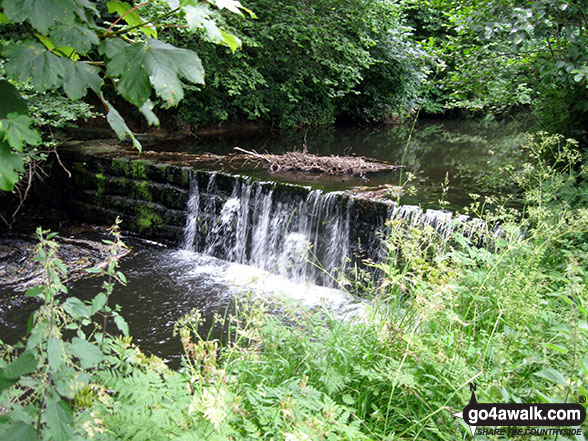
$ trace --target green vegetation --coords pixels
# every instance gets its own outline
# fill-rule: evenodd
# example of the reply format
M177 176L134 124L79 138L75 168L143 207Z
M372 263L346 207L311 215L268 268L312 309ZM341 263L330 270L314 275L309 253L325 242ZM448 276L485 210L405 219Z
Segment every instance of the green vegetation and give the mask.
M524 149L529 160L520 170L505 169L525 192L525 215L502 209L482 214L479 202L471 207L486 219L489 232L498 221L505 233L480 247L459 232L445 242L432 230L409 229L399 221L389 223L388 258L375 265L383 276L377 281L370 276L354 282L354 288L371 295L364 314L344 321L320 309L312 311L283 305L282 316L269 315L265 303L243 298L232 313L216 314L217 325L227 330L222 342L199 334L200 314L196 311L180 320L175 329L186 351L180 371L171 370L159 359L143 355L127 336L125 323L107 301L116 281L126 283L117 268L117 253L123 246L115 226L111 257L103 268L90 270L105 275L104 291L87 304L71 297L61 302L57 292L64 292L62 264L55 259L55 244L40 230L39 262L45 267L46 284L27 293L41 296L46 304L36 314L26 343L16 349L3 345L0 378L0 429L14 439L123 439L146 440L168 439L383 440L452 440L469 438L468 429L451 415L468 404L470 381L478 384L478 400L494 402L574 402L578 395L588 395L588 258L588 217L586 189L576 184L588 172L584 166L578 175L574 168L580 158L573 141L543 133L530 138ZM107 324L111 317L124 335L116 337L108 334ZM89 320L97 313L100 320Z
M531 111L541 129L578 139L584 147L588 142L586 127L588 111L588 27L584 3L555 0L528 3L482 0L467 3L449 0L400 1L359 0L284 1L248 0L246 8L237 0L153 0L134 5L115 0L98 7L86 1L72 0L57 4L43 0L5 0L0 11L0 39L1 43L0 92L4 98L0 107L0 190L11 191L23 175L34 173L35 165L46 157L53 128L94 116L103 109L108 122L120 138L128 137L141 148L116 106L131 120L145 119L144 125L159 125L159 115L169 126L198 127L250 120L282 127L292 127L331 124L338 120L359 122L400 121L421 110L431 113L459 111L497 118L524 109ZM41 138L39 124L47 136Z
M41 136L34 123L42 122L31 117L36 100L29 106L20 91L29 92L31 88L38 93L62 91L72 103L79 102L91 90L107 112L106 119L121 140L129 136L136 148L142 148L114 105L109 102L110 96L121 96L138 109L150 125L160 125L154 110L156 104L166 108L177 105L184 95L182 81L204 84L204 72L199 56L194 51L176 47L157 39L158 29L166 18L174 17L193 32L206 32L215 43L227 45L234 51L240 44L238 39L217 26L214 9L225 9L238 14L245 9L236 0L184 1L158 1L160 15L143 19L138 11L145 3L134 6L126 2L112 1L106 4L107 10L100 10L91 1L71 0L58 3L46 0L7 0L2 2L0 21L7 29L2 40L1 56L6 60L1 66L0 91L2 95L0 110L0 191L12 191L28 164L31 175L32 164L44 157L37 146L42 144ZM82 117L90 116L83 106L75 108L74 115ZM67 120L66 109L57 119ZM49 108L54 109L53 101Z
M517 186L525 201L521 212L475 195L469 212L485 220L488 234L498 226L504 234L489 239L456 233L446 242L432 230L416 230L400 222L390 222L384 244L388 256L372 265L376 271L347 282L348 290L368 298L364 315L344 320L320 309L308 310L283 305L282 316L269 315L265 303L242 298L234 311L216 317L216 325L225 330L222 342L199 334L200 316L197 310L178 321L176 332L186 350L181 369L174 371L133 345L124 319L108 300L117 283L127 283L117 264L123 247L117 225L112 228L111 254L105 265L88 271L105 277L102 289L91 302L67 296L66 269L56 256L55 234L39 229L38 261L45 273L45 283L26 292L44 303L31 319L25 341L13 347L0 342L0 438L14 440L203 440L271 439L276 440L449 440L469 438L468 429L451 414L463 409L469 398L468 383L477 383L479 400L502 402L570 402L588 394L588 191L579 152L588 145L588 25L585 2L558 0L531 2L476 0L468 3L449 0L247 1L248 9L235 0L156 0L133 4L115 0L99 5L85 0L2 0L0 6L0 191L12 192L25 175L31 177L55 144L50 129L96 115L92 99L104 109L108 123L121 139L129 137L137 148L141 147L121 115L125 100L153 126L161 119L197 126L249 120L285 127L331 124L338 120L364 122L398 120L422 111L430 113L461 112L493 118L528 109L547 132L534 135L517 155L526 162L516 169L502 150L485 170L488 188ZM114 159L113 171L137 180L132 192L150 199L145 162ZM142 231L161 227L165 215L145 205L135 221ZM98 198L109 184L103 174L89 175ZM183 169L177 179L188 184L188 169Z
M258 14L256 20L237 20L227 16L227 25L243 40L243 48L229 58L222 47L203 46L199 40L180 30L173 30L168 41L184 47L201 48L204 66L209 75L206 87L190 86L191 90L179 108L179 116L191 125L206 125L235 120L269 121L283 127L329 124L342 117L365 121L379 121L396 116L405 116L416 107L428 57L421 44L411 39L410 29L403 22L401 3L364 0L354 0L343 3L331 0L313 2L252 0L246 4Z

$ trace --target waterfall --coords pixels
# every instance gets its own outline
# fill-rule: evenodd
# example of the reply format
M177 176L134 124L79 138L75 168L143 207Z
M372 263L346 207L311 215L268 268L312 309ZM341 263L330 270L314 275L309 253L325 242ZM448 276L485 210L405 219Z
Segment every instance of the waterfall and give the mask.
M252 265L299 282L308 282L328 286L336 286L336 275L343 272L351 254L350 228L352 201L342 202L341 192L324 193L318 190L310 191L304 198L300 195L288 198L283 194L277 195L271 186L247 180L236 180L228 197L223 198L223 191L217 186L216 174L211 174L204 192L199 189L197 175L192 177L187 210L187 217L182 248L191 250L234 262Z
M385 233L386 218L402 219L408 227L432 227L446 240L456 229L469 238L487 228L483 221L462 216L453 218L452 213L441 210L422 210L419 206L406 205L400 206L393 202L376 202L349 196L341 192L326 192L304 188L257 181L243 177L234 177L210 172L196 172L191 178L182 248L233 262L254 266L297 282L305 282L334 287L351 263L360 263L363 258L380 259L382 249L380 242Z

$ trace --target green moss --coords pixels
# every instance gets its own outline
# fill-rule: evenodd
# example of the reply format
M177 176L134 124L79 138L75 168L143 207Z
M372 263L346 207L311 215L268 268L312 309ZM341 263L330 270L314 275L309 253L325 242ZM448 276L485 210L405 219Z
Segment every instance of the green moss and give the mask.
M137 227L139 233L145 233L151 231L155 228L163 226L164 224L163 220L160 215L156 213L153 209L147 206L140 206L137 221Z
M191 170L188 168L184 167L183 169L182 167L182 184L184 187L188 187L190 182L190 178Z
M134 198L142 200L151 202L153 198L149 185L149 181L145 180L140 180L138 181L133 181L133 188L132 193Z
M112 170L115 174L120 175L127 176L128 174L129 166L129 162L127 159L119 158L114 158L112 161Z
M135 179L147 179L146 166L144 162L139 160L135 160L137 161L131 161L130 164L130 169L131 175L128 177L131 177Z
M99 196L105 193L106 189L106 177L101 173L97 173L95 174L96 182L96 194Z

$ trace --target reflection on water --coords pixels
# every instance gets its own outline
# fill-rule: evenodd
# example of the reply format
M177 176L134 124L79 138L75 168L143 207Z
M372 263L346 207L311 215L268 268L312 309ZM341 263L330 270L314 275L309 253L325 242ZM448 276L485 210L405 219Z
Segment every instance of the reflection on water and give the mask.
M133 255L124 259L120 265L128 280L127 286L117 285L111 299L111 305L119 304L122 308L122 315L128 320L131 336L143 351L158 355L176 364L182 352L179 338L172 336L175 322L186 313L198 308L205 320L201 332L205 335L209 329L213 315L217 312L224 314L227 308L231 309L234 298L250 293L255 297L283 299L313 307L324 306L344 317L362 310L362 304L356 302L347 294L338 290L306 284L299 284L250 266L231 263L211 257L183 250L172 250L163 247L136 242ZM0 304L0 336L6 343L14 343L25 333L28 316L38 306L34 301L11 306L8 302ZM102 282L100 278L94 277L76 282L70 289L69 294L88 301L100 291ZM0 292L3 298L9 294Z
M280 153L306 147L310 153L326 155L348 155L365 156L404 165L402 172L396 171L368 175L369 182L357 177L302 176L298 174L287 174L271 175L260 169L246 172L259 178L315 185L327 190L344 190L356 186L379 186L385 184L397 185L410 173L416 177L413 183L417 191L416 196L405 195L400 202L406 204L420 204L425 208L440 208L438 201L441 197L441 185L447 173L449 181L449 190L446 198L450 203L449 208L458 209L470 203L469 193L488 194L495 192L506 184L499 174L499 166L505 159L517 154L517 148L523 141L525 124L515 121L508 123L454 120L445 121L425 120L417 123L412 131L411 125L361 128L355 127L324 128L304 131L296 130L274 133L263 133L202 138L193 144L162 145L160 149L197 153L212 152L218 154L232 153L235 146L259 152Z

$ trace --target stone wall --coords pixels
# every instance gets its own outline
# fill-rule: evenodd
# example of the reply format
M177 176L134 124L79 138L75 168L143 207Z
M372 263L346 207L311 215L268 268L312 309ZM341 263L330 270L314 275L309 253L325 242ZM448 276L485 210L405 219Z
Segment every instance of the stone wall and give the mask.
M213 197L218 200L209 216L217 216L222 205L231 194L236 183L250 182L251 178L216 172L215 195L206 195L207 185L212 172L199 169L190 155L181 154L151 155L146 154L140 155L136 151L122 150L118 147L97 145L91 146L86 144L67 145L60 149L60 160L70 173L71 178L56 160L51 165L50 179L47 183L55 200L74 218L91 223L112 224L118 215L122 220L124 229L150 239L175 243L180 243L186 221L186 210L190 187L191 176L196 176L202 198ZM347 204L350 196L340 193L338 203L351 207L352 233L352 242L368 244L373 238L375 230L382 225L390 210L390 204L353 197L353 204ZM304 200L312 188L299 185L269 182L263 182L262 186L272 186L276 199L291 200Z

